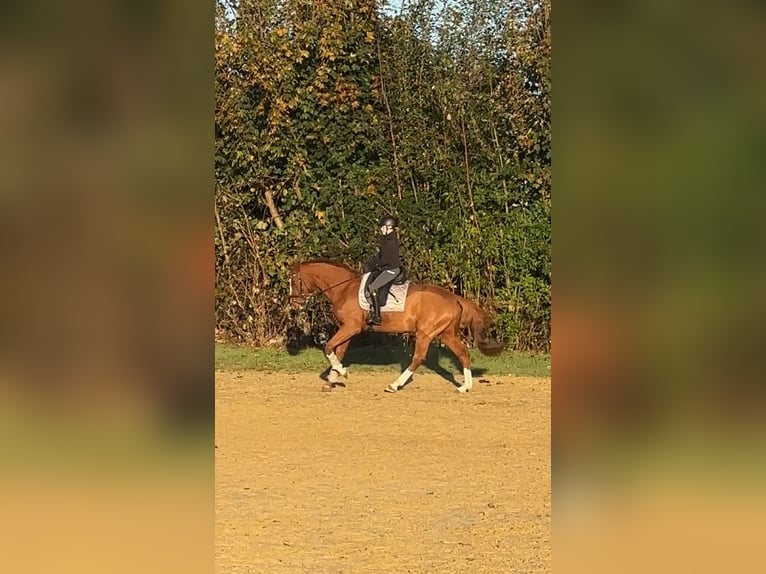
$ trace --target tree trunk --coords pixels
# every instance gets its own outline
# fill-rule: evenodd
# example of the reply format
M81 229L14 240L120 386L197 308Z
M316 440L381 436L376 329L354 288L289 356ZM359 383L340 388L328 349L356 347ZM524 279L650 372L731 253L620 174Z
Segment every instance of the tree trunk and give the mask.
M271 190L265 190L265 201L274 222L280 230L285 226L280 215L274 202L273 194Z

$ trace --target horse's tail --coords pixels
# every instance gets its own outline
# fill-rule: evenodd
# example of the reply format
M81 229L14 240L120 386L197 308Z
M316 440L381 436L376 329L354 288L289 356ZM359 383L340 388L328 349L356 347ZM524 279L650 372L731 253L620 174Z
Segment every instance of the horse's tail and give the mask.
M460 327L467 327L470 331L475 343L482 354L489 356L495 356L501 353L504 349L504 345L500 342L490 341L486 338L486 333L489 327L486 314L476 303L461 296L457 296L458 302L462 309Z

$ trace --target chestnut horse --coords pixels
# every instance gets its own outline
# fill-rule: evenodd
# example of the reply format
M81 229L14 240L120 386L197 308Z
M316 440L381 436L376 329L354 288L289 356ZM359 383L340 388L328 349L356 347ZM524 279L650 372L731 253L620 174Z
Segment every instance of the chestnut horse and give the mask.
M471 389L473 384L468 350L460 339L459 332L460 326L469 326L480 351L486 355L498 355L503 349L502 344L489 342L485 339L486 325L486 316L476 304L437 286L410 283L403 312L381 312L382 324L377 326L367 326L365 312L359 305L358 296L362 276L346 265L328 260L314 260L300 264L295 264L291 267L290 300L293 307L299 308L309 294L319 292L325 294L331 302L334 315L339 325L338 331L325 345L324 352L331 365L328 381L322 389L326 391L331 390L340 377L347 377L347 369L342 363L352 337L367 329L377 332L390 333L414 333L416 341L412 361L399 377L386 388L385 392L395 392L407 382L414 372L424 361L431 341L437 336L456 355L463 367L464 382L457 390L464 393Z

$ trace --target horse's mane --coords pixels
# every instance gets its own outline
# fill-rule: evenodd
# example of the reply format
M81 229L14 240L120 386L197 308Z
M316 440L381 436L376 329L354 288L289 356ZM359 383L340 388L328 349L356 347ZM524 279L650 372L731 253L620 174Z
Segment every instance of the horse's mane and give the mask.
M305 262L302 264L315 264L319 263L321 264L325 264L339 268L343 269L353 274L358 275L358 271L352 268L344 263L329 259L323 258L317 258Z

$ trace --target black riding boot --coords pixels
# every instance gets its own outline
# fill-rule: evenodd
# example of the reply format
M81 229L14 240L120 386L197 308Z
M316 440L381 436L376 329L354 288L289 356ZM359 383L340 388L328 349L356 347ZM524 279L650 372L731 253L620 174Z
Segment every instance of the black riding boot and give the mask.
M371 312L367 322L370 325L381 325L380 306L377 291L372 293L371 300Z

